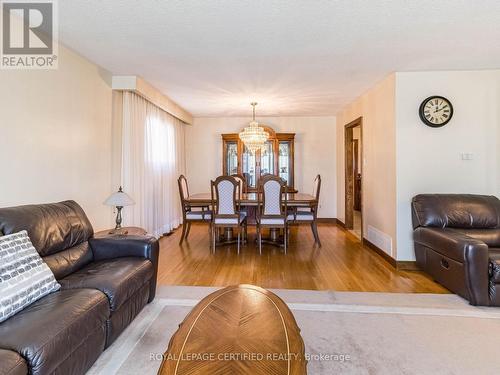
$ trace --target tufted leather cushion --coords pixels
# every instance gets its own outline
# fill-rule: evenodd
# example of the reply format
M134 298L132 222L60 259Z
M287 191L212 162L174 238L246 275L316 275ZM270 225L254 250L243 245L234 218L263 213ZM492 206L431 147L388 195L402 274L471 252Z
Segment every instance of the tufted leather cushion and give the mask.
M6 208L0 208L0 231L4 234L11 234L23 230L27 230L32 243L41 256L47 256L72 247L84 242L88 240L93 234L93 229L87 217L81 207L75 201L65 201L58 203L35 205L29 205Z
M500 200L494 196L459 194L422 194L414 197L412 201L412 216L414 229L420 226L428 227L451 228L469 228L482 229L495 228L499 227Z
M88 288L100 290L107 296L112 311L118 310L122 304L128 300L134 293L151 280L154 270L151 261L143 258L135 257L124 257L94 262L59 281L63 289L71 289Z
M58 291L47 296L0 324L0 347L18 352L28 362L30 369L30 374L37 375L59 373L84 373L104 349L106 334L105 328L109 313L109 308L105 295L96 290L86 289L67 291ZM70 363L64 363L69 359Z

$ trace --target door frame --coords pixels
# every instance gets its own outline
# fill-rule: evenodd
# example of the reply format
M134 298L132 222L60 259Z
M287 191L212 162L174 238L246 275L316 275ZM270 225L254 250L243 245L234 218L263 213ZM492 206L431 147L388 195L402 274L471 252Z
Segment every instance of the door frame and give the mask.
M360 127L360 141L358 145L360 148L360 152L361 156L359 161L361 166L362 185L361 190L361 242L363 242L364 235L363 232L363 201L364 191L363 187L364 181L363 174L364 176L363 155L363 121L362 116L344 126L344 163L345 189L344 193L345 201L345 225L346 229L353 229L354 223L354 217L353 213L354 207L354 186L355 182L353 152L353 129L358 126Z

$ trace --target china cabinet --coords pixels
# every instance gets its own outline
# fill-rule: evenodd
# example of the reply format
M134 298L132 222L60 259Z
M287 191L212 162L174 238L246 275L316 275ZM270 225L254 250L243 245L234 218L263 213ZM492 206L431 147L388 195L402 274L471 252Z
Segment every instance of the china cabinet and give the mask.
M284 179L287 183L289 191L294 192L294 133L275 133L273 129L268 127L263 127L269 134L269 138L263 149L256 151L254 155L248 150L240 139L237 133L231 134L222 134L223 152L223 175L241 174L246 178L248 191L256 191L261 177L266 174L271 174L276 175Z

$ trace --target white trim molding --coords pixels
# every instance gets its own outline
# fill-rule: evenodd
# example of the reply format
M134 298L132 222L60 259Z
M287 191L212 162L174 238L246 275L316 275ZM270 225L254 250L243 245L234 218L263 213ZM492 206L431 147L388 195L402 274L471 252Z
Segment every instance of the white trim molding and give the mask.
M187 124L193 124L193 115L180 106L145 80L138 76L112 76L112 89L120 91L131 91L141 96L163 110Z

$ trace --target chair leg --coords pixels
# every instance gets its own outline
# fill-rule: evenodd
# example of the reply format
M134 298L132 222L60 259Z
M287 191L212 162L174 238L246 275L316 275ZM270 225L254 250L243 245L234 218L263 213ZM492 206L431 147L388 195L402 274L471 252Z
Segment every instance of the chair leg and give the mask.
M285 254L287 254L287 247L288 241L287 236L288 238L287 233L287 229L285 226L284 231L284 246Z
M210 224L208 228L209 238L209 248L211 252L212 246L212 228Z
M216 251L216 230L215 225L212 225L212 249L214 255Z
M240 245L241 229L241 225L238 229L237 247L237 252L239 256L240 253Z
M262 244L261 229L260 224L257 228L258 234L258 239L259 253L261 256L262 252Z
M317 243L321 248L321 243L320 241L318 232L317 227L316 221L312 221L314 222L311 222L311 228L315 239L315 243Z
M183 241L186 235L187 227L187 223L185 220L182 225L182 232L181 237L179 243L179 245L182 244Z
M187 240L188 237L190 232L191 226L191 222L188 222L187 227L185 238Z
M209 246L211 253L213 250L213 227L212 223L210 223L209 228L209 232L210 242Z
M245 221L244 228L244 242L245 244L248 240L248 223L249 222Z

